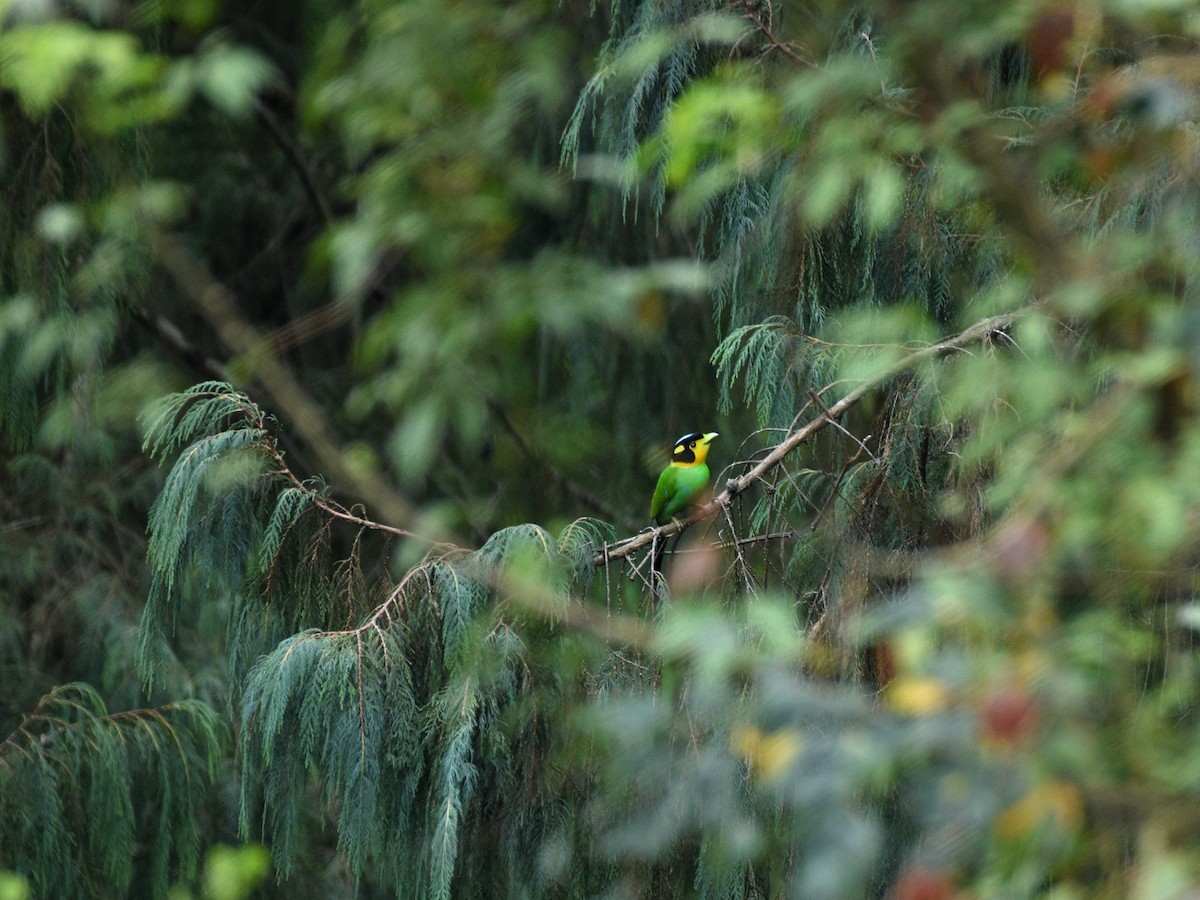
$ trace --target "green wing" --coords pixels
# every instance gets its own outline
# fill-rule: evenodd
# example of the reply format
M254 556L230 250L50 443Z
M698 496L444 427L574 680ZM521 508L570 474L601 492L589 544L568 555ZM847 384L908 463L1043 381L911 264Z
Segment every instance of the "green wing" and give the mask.
M679 470L675 467L669 466L660 474L651 503L650 514L651 520L661 525L660 516L676 492L675 481L675 473ZM664 520L670 517L663 515Z

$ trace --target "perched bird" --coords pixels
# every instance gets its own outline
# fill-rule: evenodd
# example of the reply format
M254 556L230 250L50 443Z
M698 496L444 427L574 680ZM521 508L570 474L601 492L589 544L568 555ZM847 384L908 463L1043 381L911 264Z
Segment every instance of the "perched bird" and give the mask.
M664 525L683 513L701 497L710 480L710 472L706 462L711 442L719 434L713 433L689 433L678 439L673 447L671 463L661 473L651 502L650 515L656 525ZM665 548L665 541L656 549L652 571L658 571Z

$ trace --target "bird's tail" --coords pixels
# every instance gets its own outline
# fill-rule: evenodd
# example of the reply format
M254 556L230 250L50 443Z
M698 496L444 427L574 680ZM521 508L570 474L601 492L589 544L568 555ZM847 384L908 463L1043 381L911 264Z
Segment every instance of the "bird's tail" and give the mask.
M667 541L667 537L663 537L654 542L653 556L650 569L650 576L652 588L656 588L656 577L662 570L662 562L666 547Z

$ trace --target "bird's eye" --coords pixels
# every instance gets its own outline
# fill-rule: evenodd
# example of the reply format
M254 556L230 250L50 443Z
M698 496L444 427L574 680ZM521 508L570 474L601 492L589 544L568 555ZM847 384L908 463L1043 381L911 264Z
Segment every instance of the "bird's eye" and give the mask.
M695 448L697 442L693 441L688 443L689 448Z

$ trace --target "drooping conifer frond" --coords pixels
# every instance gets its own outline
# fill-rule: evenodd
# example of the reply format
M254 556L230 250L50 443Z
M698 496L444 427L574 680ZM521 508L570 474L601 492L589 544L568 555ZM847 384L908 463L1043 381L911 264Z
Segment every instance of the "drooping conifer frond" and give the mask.
M56 687L0 745L0 830L6 837L0 845L0 868L28 872L38 895L68 898L143 893L164 896L173 871L189 879L196 870L202 836L201 810L225 750L226 733L216 713L203 702L184 700L159 708L110 712L95 689L81 683ZM135 868L135 858L145 859Z
M564 603L568 578L557 547L572 545L589 526L577 522L558 540L536 526L518 526L498 532L477 551L429 559L413 568L359 627L340 631L307 630L283 641L250 670L242 698L242 831L268 835L282 873L295 865L305 812L297 785L317 772L321 798L336 821L338 845L356 876L382 880L417 896L456 897L456 884L481 885L480 847L459 842L468 826L473 834L488 817L521 824L520 830L504 832L503 843L513 856L534 854L538 835L555 828L555 808L539 790L515 790L514 783L536 776L515 763L545 740L534 718L513 714L534 699L538 674L513 623L524 615L523 589L540 592L528 608L543 610L545 595ZM526 867L514 868L514 890ZM528 578L531 565L540 575Z
M591 562L597 548L606 546L616 535L616 530L609 524L596 519L582 518L569 523L563 530L558 539L558 552L567 572L578 581L572 586L580 595L586 595L595 568Z
M230 428L263 427L264 422L256 407L246 394L223 382L206 381L196 384L182 392L166 395L146 410L142 417L143 425L146 434L143 449L153 457L162 459L189 443L223 432Z
M610 37L602 50L599 67L580 93L561 139L561 161L576 168L588 136L597 142L600 151L631 161L644 141L661 125L664 116L686 86L712 66L716 57L706 58L706 50L713 36L720 42L729 41L729 31L711 34L704 28L705 14L720 9L718 3L671 0L659 3L613 4ZM650 201L655 216L661 215L666 197L666 184L660 170L652 183ZM627 181L623 188L622 203L626 208L637 193L636 181ZM629 66L629 56L637 54L645 65Z
M171 395L146 414L146 448L159 456L183 448L150 512L148 558L152 575L151 589L145 609L138 645L139 668L147 685L152 684L156 670L164 664L161 630L171 608L178 603L186 580L190 590L227 596L237 591L245 574L245 564L257 539L262 470L271 462L263 444L266 433L263 420L249 400L226 385L206 383L181 394Z
M293 629L328 622L339 584L356 591L357 549L337 572L332 570L329 555L329 526L334 514L353 520L357 518L327 502L325 486L317 479L302 482L291 472L268 429L269 417L245 395L223 383L207 382L159 401L144 417L147 450L157 455L179 453L150 512L148 558L151 568L151 586L138 635L138 666L148 686L169 662L164 634L188 600L192 617L216 611L226 620L231 670L238 678L262 651ZM263 603L277 593L286 593L292 601L286 605ZM325 511L320 520L305 515L318 506ZM352 602L369 604L362 596Z
M316 486L288 487L281 491L275 501L274 508L264 531L259 550L258 570L270 574L278 562L281 550L286 537L301 516L313 506L317 493Z
M733 388L742 378L742 392L748 402L755 405L760 427L785 427L795 415L798 366L804 351L809 344L796 331L793 323L784 316L775 316L758 323L734 329L714 350L711 359L716 368L720 391L718 405L720 411L728 413L735 403Z
M412 799L421 775L417 762L420 745L418 710L400 628L336 634L307 631L288 639L258 662L248 677L243 697L242 746L248 764L243 779L242 829L247 832L259 832L250 819L261 795L264 806L263 830L270 836L280 871L287 873L295 863L304 794L294 787L306 782L315 763L324 774L321 793L325 802L340 809L338 844L357 872L368 863L396 868L398 861L387 862L390 851L403 843L392 828L410 818Z

